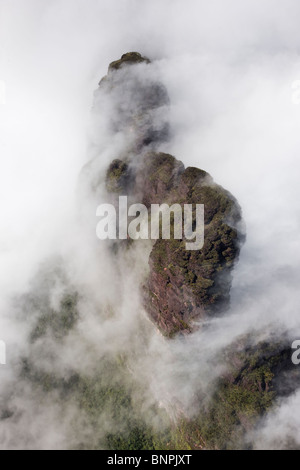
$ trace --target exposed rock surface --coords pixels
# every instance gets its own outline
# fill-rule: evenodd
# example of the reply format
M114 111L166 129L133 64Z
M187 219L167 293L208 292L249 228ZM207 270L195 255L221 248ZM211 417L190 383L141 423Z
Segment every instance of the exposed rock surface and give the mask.
M126 136L127 152L141 152L144 147L151 145L152 149L155 145L169 139L169 126L167 112L167 108L169 104L169 98L165 87L152 74L151 69L146 67L150 65L150 60L135 52L131 52L123 55L121 59L113 62L109 66L107 75L103 77L99 84L99 88L95 95L94 109L104 110L105 108L110 117L110 127L109 131L115 133L123 132ZM104 106L105 98L109 98Z
M148 281L144 289L144 302L147 312L164 334L171 336L180 331L189 332L194 328L193 321L225 311L229 303L231 283L231 271L238 256L242 235L237 228L241 218L239 205L230 193L215 183L209 174L202 170L190 167L185 169L184 165L173 156L156 151L156 146L166 138L168 129L167 120L160 115L158 122L159 130L153 131L157 126L153 110L164 109L168 102L167 93L163 85L152 80L150 84L142 80L135 68L127 65L144 63L149 64L148 60L136 53L130 53L122 56L121 60L114 62L110 65L108 75L100 83L99 93L109 93L114 101L116 89L125 81L129 96L129 106L120 112L118 102L115 103L117 128L131 132L131 151L112 162L107 171L106 180L108 192L130 195L133 201L145 204L148 209L153 204L192 204L205 204L205 243L201 250L187 251L185 245L186 239L177 240L172 237L168 240L160 239L155 242L149 259L150 272ZM126 76L123 72L128 69Z
M121 59L117 60L113 62L109 65L109 73L113 71L114 70L119 70L123 65L127 65L141 63L150 63L149 59L142 57L140 53L136 52L130 52L122 55Z

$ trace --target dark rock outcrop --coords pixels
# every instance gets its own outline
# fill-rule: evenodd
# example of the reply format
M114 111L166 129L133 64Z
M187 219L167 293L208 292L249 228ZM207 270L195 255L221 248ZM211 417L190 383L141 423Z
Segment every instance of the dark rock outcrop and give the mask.
M210 176L204 171L189 167L185 170L182 163L177 161L174 157L159 153L146 157L147 164L142 165L143 178L141 174L137 177L145 181L143 203L147 205L167 202L170 206L176 203L181 205L188 204L204 204L205 210L205 220L204 245L202 249L189 251L186 248L186 241L184 237L180 241L173 238L169 240L160 239L155 242L149 259L150 269L149 279L145 291L145 301L146 309L162 331L170 336L179 331L191 331L193 327L193 321L223 311L228 307L231 284L231 271L239 253L239 246L241 237L236 227L240 219L239 206L230 194L221 187L215 184Z
M127 65L129 65L141 63L150 63L150 60L144 57L142 57L140 53L136 52L130 52L122 55L121 59L115 61L110 64L109 67L108 73L109 73L115 70L119 70L122 66Z
M186 251L185 238L168 240L162 239L155 241L149 260L150 273L147 283L143 286L145 307L149 315L165 335L172 336L180 331L189 332L195 327L194 321L225 311L229 304L231 281L231 271L238 256L242 235L238 229L241 218L239 205L230 193L214 183L212 178L205 171L192 167L185 169L184 164L172 156L158 151L158 146L167 138L169 131L167 116L168 96L165 88L159 81L145 77L145 70L141 73L136 65L150 67L150 61L136 53L123 54L121 59L112 63L109 67L108 75L101 80L99 90L96 96L96 107L98 97L104 95L109 97L112 103L112 127L115 132L123 132L129 144L125 152L111 163L106 174L106 184L108 192L123 195L129 195L134 202L144 204L148 209L153 204L193 204L195 218L195 204L205 204L205 241L202 250ZM126 99L121 92L126 90Z
M169 104L169 98L166 89L162 83L152 76L151 68L149 70L150 60L135 52L131 52L123 55L121 59L113 62L109 66L107 75L101 79L98 90L95 95L94 109L98 109L105 108L110 118L110 131L114 133L123 132L126 138L127 151L140 152L143 148L151 145L152 148L158 144L169 139L169 125L167 113L167 108ZM109 97L108 102L103 107L103 101L105 101L105 97Z

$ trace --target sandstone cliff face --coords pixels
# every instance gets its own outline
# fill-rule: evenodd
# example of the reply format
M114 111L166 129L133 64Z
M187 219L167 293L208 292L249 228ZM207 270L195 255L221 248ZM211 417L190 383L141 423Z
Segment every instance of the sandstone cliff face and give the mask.
M229 304L231 283L231 271L238 256L241 242L243 238L238 228L241 217L239 205L230 193L215 183L209 174L197 168L185 168L183 164L174 157L157 151L158 145L168 137L168 120L161 113L162 109L167 114L168 97L165 88L159 83L143 81L134 65L143 63L149 64L149 60L136 53L129 53L110 65L108 74L100 83L99 93L109 94L114 102L114 129L130 132L130 147L126 154L113 161L109 167L106 176L106 184L108 192L123 195L129 195L132 201L143 204L148 208L153 204L193 204L204 204L205 216L205 228L204 245L201 250L191 251L185 250L186 239L155 240L149 259L150 274L147 283L143 288L145 309L164 334L171 336L179 332L189 332L193 330L197 320L225 311ZM116 94L124 80L129 94L129 108L120 109Z

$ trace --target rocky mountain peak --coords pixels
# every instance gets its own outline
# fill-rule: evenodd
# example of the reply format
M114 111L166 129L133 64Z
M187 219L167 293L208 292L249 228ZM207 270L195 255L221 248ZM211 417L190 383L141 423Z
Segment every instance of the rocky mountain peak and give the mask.
M239 228L241 217L240 207L234 197L220 186L216 184L208 173L201 169L190 167L186 169L183 163L171 155L159 151L159 147L169 134L168 110L169 100L166 88L150 70L146 75L134 66L144 63L151 68L150 61L137 52L129 52L110 64L108 76L100 82L99 94L105 94L113 103L112 119L115 132L122 132L130 144L122 155L117 155L114 161L110 164L106 174L106 186L109 193L117 195L130 195L131 199L143 204L148 208L153 204L179 204L183 209L185 204L191 204L195 208L197 204L204 204L205 218L204 247L197 251L186 251L186 238L169 240L161 239L154 241L149 260L149 275L146 284L142 286L143 290L144 306L150 317L164 334L171 336L179 332L190 333L199 322L209 316L219 314L228 308L230 299L231 273L238 256L243 236Z

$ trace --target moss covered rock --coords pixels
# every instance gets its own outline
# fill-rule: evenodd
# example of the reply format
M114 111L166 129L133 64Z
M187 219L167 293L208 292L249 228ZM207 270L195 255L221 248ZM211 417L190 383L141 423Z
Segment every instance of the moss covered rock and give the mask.
M190 167L185 169L183 163L167 153L146 152L136 165L127 166L119 161L114 161L110 166L107 176L107 186L124 195L124 187L130 188L131 197L136 199L150 209L152 204L180 204L183 210L184 204L192 204L194 217L196 204L204 204L205 220L204 247L200 250L187 251L185 238L174 240L174 220L171 219L171 239L158 239L154 244L149 259L150 273L147 283L144 287L144 304L147 312L164 334L171 336L181 331L190 332L194 329L194 321L225 311L229 304L231 283L231 272L239 254L240 247L243 237L237 227L241 219L239 206L231 194L215 183L209 174L202 170Z
M140 53L136 52L129 52L124 54L123 54L120 59L112 62L109 66L109 73L120 69L122 66L143 63L149 64L150 60L147 58L142 56Z

